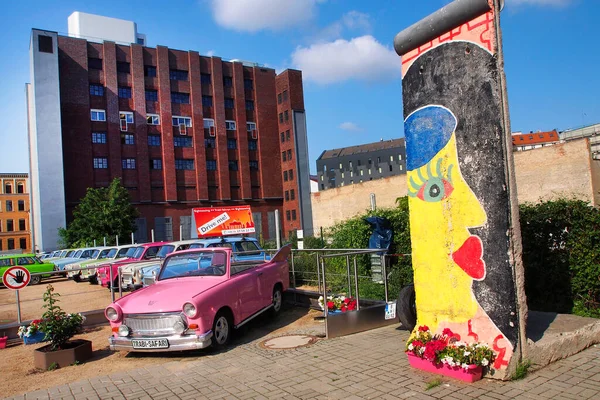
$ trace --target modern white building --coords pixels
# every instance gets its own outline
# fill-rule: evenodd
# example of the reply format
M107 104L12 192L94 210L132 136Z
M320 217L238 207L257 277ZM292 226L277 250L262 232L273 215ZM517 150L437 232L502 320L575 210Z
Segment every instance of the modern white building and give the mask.
M75 11L68 18L68 34L73 37L82 38L94 42L112 41L118 43L135 43L146 46L146 35L137 32L137 26L136 22Z

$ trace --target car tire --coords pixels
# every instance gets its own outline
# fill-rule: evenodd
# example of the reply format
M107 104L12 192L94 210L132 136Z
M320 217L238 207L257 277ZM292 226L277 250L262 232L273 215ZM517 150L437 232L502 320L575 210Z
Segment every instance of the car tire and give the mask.
M410 284L402 288L400 291L397 302L397 307L396 307L399 320L403 327L410 331L414 329L417 320L416 303L414 285Z
M97 276L95 275L91 275L88 279L89 283L93 285L98 285L98 283Z
M215 349L220 349L225 348L228 344L231 338L232 330L232 320L229 313L223 311L219 311L215 317L212 330L213 334L211 346Z
M33 275L30 280L29 285L37 285L41 283L41 276L39 275Z
M273 307L271 307L271 313L273 317L275 317L279 315L283 306L283 294L281 288L282 287L278 284L273 288L272 303Z
M74 281L78 283L82 282L80 275L73 275L73 278L72 276L73 281Z

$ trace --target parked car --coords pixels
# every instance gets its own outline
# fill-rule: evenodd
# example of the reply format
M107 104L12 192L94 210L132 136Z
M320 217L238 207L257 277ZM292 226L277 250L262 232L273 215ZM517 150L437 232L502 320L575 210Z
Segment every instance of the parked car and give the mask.
M111 288L111 286L116 287L118 286L118 273L119 269L122 265L134 262L142 262L155 259L158 252L163 245L169 242L155 242L153 243L149 243L138 245L135 249L131 257L122 260L101 264L97 269L97 279L100 284L105 287ZM111 280L111 269L112 271L112 283Z
M191 249L220 247L231 248L233 252L234 261L266 261L268 257L256 239L252 238L237 236L224 237L201 239L196 240L188 247ZM141 279L143 286L148 286L154 283L157 275L160 269L160 264L155 264L148 266L144 266L141 270Z
M31 273L50 272L55 270L55 264L40 261L34 254L17 254L15 255L8 255L0 256L0 282L3 286L2 276L7 269L13 266L19 266L24 267ZM32 275L29 285L36 285L41 282L42 278L47 278L51 276L50 274L46 275Z
M79 265L82 267L92 267L99 266L109 261L113 262L123 260L133 255L137 246L135 245L125 245L112 248L104 258L85 262ZM88 269L80 271L79 275L74 276L73 280L77 282L88 281L92 284L98 284L97 275L97 268L93 269Z
M141 269L145 267L154 267L159 268L163 259L169 254L176 251L186 250L189 246L197 241L198 240L188 240L172 242L162 246L158 252L155 259L147 262L136 262L121 265L121 285L123 289L134 290L141 288L143 285Z
M73 279L74 275L79 275L80 271L71 271L75 268L79 268L87 263L90 263L106 257L111 248L100 248L95 250L90 258L76 261L68 264L64 265L63 270L67 271L67 275L68 279Z
M61 259L53 261L57 268L57 270L63 271L66 265L79 261L93 258L95 254L99 251L98 248L84 248L76 251L69 257L65 257ZM66 273L62 275L66 277Z
M142 351L172 351L201 349L211 345L217 348L226 346L230 340L232 329L238 328L259 314L270 310L276 314L282 309L283 293L289 286L289 269L287 259L291 251L291 245L282 248L271 260L234 262L232 249L219 247L187 250L170 254L164 261L155 284L139 290L121 298L110 304L105 310L105 316L110 322L113 334L108 340L111 350Z

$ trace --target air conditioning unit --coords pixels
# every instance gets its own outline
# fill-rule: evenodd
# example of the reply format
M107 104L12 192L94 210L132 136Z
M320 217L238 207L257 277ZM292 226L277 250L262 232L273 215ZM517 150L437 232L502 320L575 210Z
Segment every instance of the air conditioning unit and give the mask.
M126 119L120 119L120 131L125 132L128 130L128 125Z
M184 124L179 124L179 134L182 135L187 135L187 126Z
M214 126L210 126L209 129L209 136L212 137L216 137L216 133L215 128Z
M257 131L256 130L252 130L250 131L251 137L252 139L256 140L258 137Z

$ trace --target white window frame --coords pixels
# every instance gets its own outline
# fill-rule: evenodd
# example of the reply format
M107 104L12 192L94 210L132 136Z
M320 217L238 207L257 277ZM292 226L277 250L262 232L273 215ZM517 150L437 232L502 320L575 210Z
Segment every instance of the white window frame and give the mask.
M155 114L147 113L147 121L148 125L160 125L160 116L157 114ZM148 123L148 119L151 118L151 122Z
M120 120L124 119L122 118L124 115L126 123L128 124L132 124L134 123L134 119L133 112L123 111L119 111L119 118Z
M253 130L256 130L256 123L254 122L248 122L246 123L247 129L248 133L249 132Z
M186 127L192 127L192 122L191 117L189 117L173 115L172 118L172 126L178 126L184 123Z
M206 130L206 128L214 127L215 125L214 119L203 118L203 126Z
M91 121L105 122L106 120L106 111L101 109L91 109L90 111L90 115ZM95 112L98 118L100 115L103 115L103 119L97 118L95 120L94 118L94 114Z
M236 130L237 128L236 121L230 120L226 120L225 122L226 126L226 130Z

